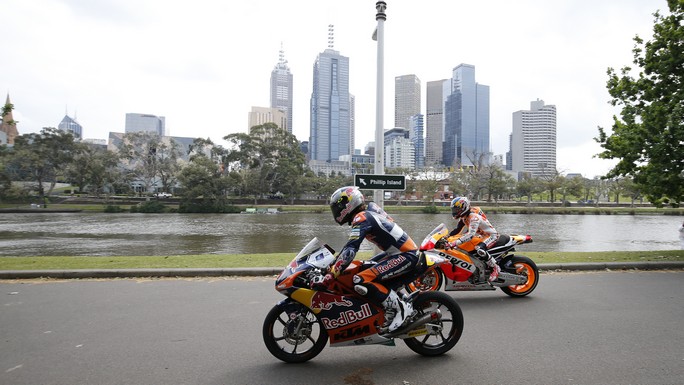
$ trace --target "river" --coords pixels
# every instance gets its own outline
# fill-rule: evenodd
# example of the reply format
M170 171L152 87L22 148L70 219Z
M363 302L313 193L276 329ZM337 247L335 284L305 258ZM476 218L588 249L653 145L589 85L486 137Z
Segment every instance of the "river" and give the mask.
M214 254L250 254L284 252L296 252L315 235L338 250L344 244L349 230L348 226L338 226L327 213L239 214L158 214L50 213L0 214L0 256L105 256L126 255L132 256ZM534 242L520 247L517 251L591 251L660 250L679 249L678 229L684 219L680 216L652 215L560 215L538 214L490 214L489 219L501 233L532 235ZM418 243L438 224L443 222L451 227L454 223L449 214L391 214L394 218ZM371 246L364 243L364 249L371 250Z

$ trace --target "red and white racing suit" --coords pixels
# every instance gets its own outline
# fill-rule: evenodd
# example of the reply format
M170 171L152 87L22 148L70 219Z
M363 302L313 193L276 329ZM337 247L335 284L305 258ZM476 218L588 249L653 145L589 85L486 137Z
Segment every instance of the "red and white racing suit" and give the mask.
M471 207L469 214L459 219L457 226L450 234L450 236L456 235L462 233L452 244L458 246L471 241L476 237L482 238L482 243L489 249L494 245L499 238L499 234L487 218L484 212L478 207ZM473 241L473 246L476 244Z

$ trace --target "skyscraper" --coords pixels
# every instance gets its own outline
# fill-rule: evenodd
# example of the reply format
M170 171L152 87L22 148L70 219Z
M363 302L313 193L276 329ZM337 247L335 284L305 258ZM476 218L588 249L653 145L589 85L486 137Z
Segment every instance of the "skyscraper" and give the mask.
M409 128L410 118L415 115L421 113L421 83L419 79L416 75L410 74L412 75L404 75L395 77L395 120L394 127L398 127Z
M351 96L349 92L349 59L333 49L332 32L332 26L330 26L329 44L327 49L318 55L314 64L313 73L313 89L310 102L310 127L309 154L311 160L327 162L339 160L340 156L351 155L353 151L352 136Z
M270 107L279 109L285 112L287 119L286 126L280 128L286 128L289 133L293 133L293 76L289 68L288 63L284 57L284 52L281 45L279 56L279 61L271 73L270 86Z
M424 116L421 114L417 114L410 117L409 132L409 137L414 149L414 167L417 169L423 169L425 166L425 151L424 128Z
M446 166L475 166L489 163L489 86L479 84L475 82L475 66L467 64L461 64L454 68L451 86L451 93L445 100L444 116L445 130L443 153L443 161Z
M450 82L447 78L441 80L431 81L426 84L426 114L425 121L425 165L429 167L442 164L443 158L444 118L443 116L444 108L444 94L446 90L450 90Z
M132 113L126 113L125 128L125 133L138 132L154 132L161 136L167 136L165 125L165 116L157 116L148 114Z
M58 128L63 131L72 133L76 139L83 139L82 127L76 120L72 118L67 115L66 114L60 123L59 122Z
M556 172L556 105L545 105L544 101L538 99L531 102L530 110L517 111L513 113L513 125L510 148L511 170L518 172L528 172L535 177L539 177L545 174L549 175Z

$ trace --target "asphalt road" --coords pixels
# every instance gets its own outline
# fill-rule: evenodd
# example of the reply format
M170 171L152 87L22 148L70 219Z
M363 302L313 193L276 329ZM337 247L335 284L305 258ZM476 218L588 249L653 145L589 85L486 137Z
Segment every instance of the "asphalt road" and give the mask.
M273 290L273 277L38 281L0 281L0 384L323 384L523 384L684 384L684 271L613 272L543 273L537 290L527 298L512 299L501 292L451 293L461 305L465 319L464 334L456 347L442 357L426 358L413 353L400 340L395 347L382 346L326 348L319 356L306 364L285 364L271 356L262 342L261 328L264 315L282 296Z

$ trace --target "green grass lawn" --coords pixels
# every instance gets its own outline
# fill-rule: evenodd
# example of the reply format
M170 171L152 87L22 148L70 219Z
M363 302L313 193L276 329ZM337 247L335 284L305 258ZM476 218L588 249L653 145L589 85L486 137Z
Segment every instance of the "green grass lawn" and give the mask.
M101 256L95 257L73 256L37 257L0 257L0 270L59 270L88 269L131 269L164 268L240 268L263 267L285 267L291 260L296 253L275 253L277 254L213 255L153 256ZM533 259L537 264L554 263L617 262L674 261L684 261L684 250L667 250L663 251L627 251L605 252L528 252L520 253ZM371 257L371 252L362 252L357 255L357 259L366 259Z

